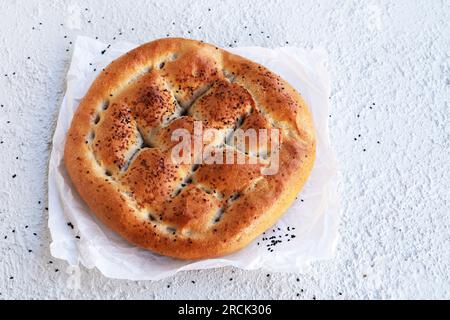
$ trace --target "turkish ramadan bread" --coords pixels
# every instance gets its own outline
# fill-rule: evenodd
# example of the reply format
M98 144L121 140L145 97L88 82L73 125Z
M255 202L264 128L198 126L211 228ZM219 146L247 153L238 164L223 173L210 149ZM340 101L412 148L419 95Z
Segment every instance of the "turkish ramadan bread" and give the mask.
M308 178L315 160L316 138L311 114L299 93L280 77L261 65L207 43L179 38L168 38L149 42L127 53L115 60L99 74L82 100L73 118L66 140L64 162L75 188L97 218L131 243L159 254L182 259L196 259L220 256L234 252L244 247L276 222L293 202ZM264 174L264 161L249 161L263 157L260 149L240 148L228 144L230 134L215 142L219 151L244 155L245 163L180 164L173 161L171 151L176 143L171 136L177 128L193 133L195 121L203 123L203 127L229 131L255 129L279 130L280 143L275 150L264 150L278 157L278 171L274 174Z

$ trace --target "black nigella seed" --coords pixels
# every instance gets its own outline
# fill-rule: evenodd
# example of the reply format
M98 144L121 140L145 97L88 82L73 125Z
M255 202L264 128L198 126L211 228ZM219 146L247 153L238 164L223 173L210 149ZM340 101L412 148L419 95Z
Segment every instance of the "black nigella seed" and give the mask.
M367 151L365 150L367 149L363 149L363 152Z
M55 272L59 272L59 269L55 269Z
M101 52L102 56L106 51L107 50L102 50Z
M33 251L30 249L27 251L30 253Z
M16 176L18 175L14 174L13 173L12 178L16 178Z
M190 281L194 284L195 284L195 281L194 280Z
M79 239L80 239L80 235L79 237L78 235L74 238Z
M9 277L10 281L11 280L15 278L12 276Z
M233 279L234 278L230 278L229 281L232 281Z
M72 223L70 222L68 222L67 225L72 229L74 229L74 227Z
M266 277L270 277L270 274L267 274Z
M50 261L47 263L52 264L53 264L53 261Z

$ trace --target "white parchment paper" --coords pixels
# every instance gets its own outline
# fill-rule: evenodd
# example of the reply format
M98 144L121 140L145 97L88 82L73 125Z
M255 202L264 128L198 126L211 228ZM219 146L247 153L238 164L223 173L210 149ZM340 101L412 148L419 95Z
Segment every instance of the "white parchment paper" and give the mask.
M228 50L260 63L279 74L298 90L311 108L317 133L317 158L309 180L295 202L275 226L262 235L241 251L219 258L196 261L183 261L157 255L131 245L97 221L77 193L68 176L63 163L63 153L66 135L73 115L80 101L99 72L113 60L136 46L125 42L115 43L110 47L99 41L86 37L78 37L75 43L72 59L67 76L67 88L61 107L54 136L49 167L49 219L48 223L52 239L50 247L51 253L55 258L64 259L71 265L83 265L88 268L97 267L106 277L135 280L157 280L173 275L178 271L233 266L248 270L261 268L274 272L306 272L311 262L332 257L336 248L340 210L336 187L337 172L335 157L330 144L328 127L329 103L329 77L326 69L327 55L323 50L306 50L290 47L271 49L257 47L233 48ZM266 247L274 239L284 240L274 246Z

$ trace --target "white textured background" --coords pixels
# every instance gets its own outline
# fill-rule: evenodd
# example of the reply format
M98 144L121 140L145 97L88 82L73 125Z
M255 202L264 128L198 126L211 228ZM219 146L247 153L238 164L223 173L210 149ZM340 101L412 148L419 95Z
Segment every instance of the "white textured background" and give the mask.
M141 1L22 1L2 0L0 7L0 298L284 298L288 299L365 298L450 298L450 0L401 1ZM340 164L340 191L344 216L340 229L342 235L335 259L314 264L308 275L249 272L230 268L184 273L159 282L132 282L106 279L96 270L81 270L79 290L67 287L68 277L66 264L52 259L49 254L49 233L46 225L47 163L55 121L64 91L64 80L71 54L72 41L78 33L110 43L118 39L139 43L169 35L202 39L224 47L257 45L271 47L289 45L304 47L322 46L329 51L332 86L330 123L332 139Z

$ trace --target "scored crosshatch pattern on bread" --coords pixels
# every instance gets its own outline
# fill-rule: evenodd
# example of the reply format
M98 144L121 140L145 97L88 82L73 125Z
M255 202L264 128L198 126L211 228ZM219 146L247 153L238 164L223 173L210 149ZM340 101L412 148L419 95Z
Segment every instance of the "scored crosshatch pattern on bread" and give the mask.
M224 255L240 249L276 222L293 201L308 177L315 159L315 136L312 118L306 105L298 93L285 81L261 65L202 42L177 38L154 41L140 46L114 61L97 77L76 111L67 138L65 150L65 165L78 192L94 213L107 225L132 243L160 254L185 259L194 259ZM224 134L215 144L224 152L231 149L236 156L239 152L247 161L243 164L179 164L172 161L170 152L176 142L171 141L171 135L176 129L183 128L193 133L193 121L201 121L204 127L223 130ZM276 153L279 158L279 171L273 175L263 175L260 170L263 164L248 159L262 157L257 150L239 149L229 142L237 128L254 129L279 129L281 141Z

